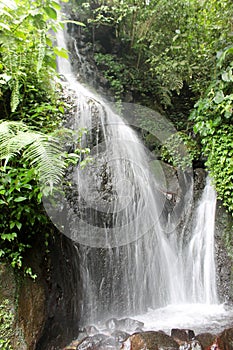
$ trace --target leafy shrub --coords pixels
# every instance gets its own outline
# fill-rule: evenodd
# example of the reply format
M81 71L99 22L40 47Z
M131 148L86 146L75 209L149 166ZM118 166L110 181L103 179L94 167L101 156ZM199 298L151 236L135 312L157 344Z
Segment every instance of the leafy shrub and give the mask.
M53 184L60 180L68 163L74 160L74 156L67 156L60 146L60 142L53 135L47 135L62 125L64 112L67 107L59 97L61 93L61 88L56 78L56 56L68 57L67 52L62 48L56 47L51 33L63 28L63 22L57 19L61 6L56 0L44 0L7 0L0 5L0 113L1 122L0 127L0 206L1 210L0 231L0 257L9 261L13 267L23 269L34 278L30 267L24 267L23 260L25 253L33 244L36 235L43 235L45 243L44 251L47 249L47 237L53 231L53 227L44 211L41 201L42 197L41 184L37 181L43 178L45 187L52 191ZM79 155L75 160L79 160Z
M207 158L206 165L209 170L217 191L218 196L229 211L233 213L233 153L233 127L232 123L233 119L233 59L233 47L230 47L217 55L219 56L217 66L218 70L218 74L211 84L205 96L198 101L190 118L195 122L194 131L200 135L203 153Z
M161 155L163 160L165 160L174 166L179 167L184 170L192 167L192 163L194 159L198 159L200 151L197 142L188 135L183 132L177 132L167 139L163 145L161 151Z

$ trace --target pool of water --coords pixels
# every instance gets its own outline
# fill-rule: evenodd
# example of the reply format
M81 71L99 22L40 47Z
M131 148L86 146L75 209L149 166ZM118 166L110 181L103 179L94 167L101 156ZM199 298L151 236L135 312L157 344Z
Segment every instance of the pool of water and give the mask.
M133 316L132 318L143 322L144 326L143 330L162 330L169 334L172 328L179 328L192 329L196 335L205 332L209 332L215 334L222 332L225 328L233 327L233 309L223 304L180 304L176 305L169 305L165 307L153 310L149 309L147 313L140 315Z

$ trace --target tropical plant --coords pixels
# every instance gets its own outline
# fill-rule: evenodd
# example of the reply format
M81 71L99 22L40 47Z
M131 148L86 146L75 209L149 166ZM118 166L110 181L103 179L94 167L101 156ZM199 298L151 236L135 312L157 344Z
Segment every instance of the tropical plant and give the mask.
M38 173L38 178L44 180L46 184L52 188L54 184L58 183L63 175L64 175L65 163L63 151L61 147L60 140L51 135L47 135L40 132L31 130L27 125L21 122L5 121L0 122L0 160L3 160L3 168L5 168L8 162L13 158L21 153L24 162L34 166L35 172Z
M203 154L207 158L206 165L209 170L218 194L218 197L222 200L224 205L229 211L233 213L233 198L232 194L233 186L233 125L232 126L233 118L233 47L231 46L226 49L218 53L217 72L207 91L205 96L198 101L190 117L194 122L194 131L200 136Z
M61 24L57 21L57 12L60 8L59 2L47 0L45 4L40 0L30 2L26 0L11 0L7 1L3 1L1 5L0 12L1 17L0 25L3 29L0 38L0 55L1 61L0 70L1 76L0 84L1 94L4 100L4 94L10 90L10 111L15 112L21 102L22 105L25 96L36 89L34 82L38 82L39 86L44 84L49 89L51 83L50 80L52 74L56 68L56 54L60 53L58 48L52 46L52 38L49 32L51 29L56 31Z
M42 203L42 194L51 190L61 179L67 166L72 162L79 162L83 151L79 150L73 154L68 155L62 147L63 143L67 137L72 139L72 132L65 132L61 130L65 111L70 107L63 102L61 96L62 90L61 85L56 78L56 55L67 57L67 52L62 48L56 47L52 33L62 28L64 21L58 20L61 6L57 1L49 0L36 0L32 2L28 0L3 0L0 5L0 120L0 169L1 173L0 182L0 205L1 209L0 232L0 257L10 262L13 267L23 268L25 272L35 277L30 267L25 266L23 259L27 250L34 244L35 236L41 237L45 244L43 251L47 251L48 237L54 230L52 225L44 210ZM59 127L59 136L54 134Z
M213 0L208 1L190 0L159 0L141 1L127 0L100 0L93 11L89 21L92 27L109 26L115 30L115 38L120 48L118 54L112 56L111 68L114 60L119 65L119 58L123 58L123 63L127 66L125 73L131 83L131 90L145 102L147 95L153 101L167 107L172 104L172 97L189 89L197 99L207 87L215 68L215 53L224 46L231 42L233 4L231 0L224 0L220 2ZM124 73L120 80L125 91L129 90L129 85L123 82L124 78ZM113 75L109 74L107 78L111 80ZM194 101L190 101L191 108Z
M200 151L198 147L197 142L190 136L183 132L178 132L173 134L167 139L163 145L161 149L161 155L162 159L173 165L175 167L185 170L192 167L194 159L198 159Z

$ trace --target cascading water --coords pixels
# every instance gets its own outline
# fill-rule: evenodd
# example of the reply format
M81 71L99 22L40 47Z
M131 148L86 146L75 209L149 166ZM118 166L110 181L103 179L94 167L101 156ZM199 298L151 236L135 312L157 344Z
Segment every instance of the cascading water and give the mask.
M187 264L187 275L191 277L189 288L190 296L191 301L195 302L210 303L217 303L218 301L217 295L215 267L214 248L215 211L216 207L216 194L211 184L210 178L207 178L206 185L196 212L196 216L194 219L194 226L192 232L192 237L190 237L190 241L187 248L187 258L186 256Z
M87 309L86 314L87 321L120 314L146 310L149 305L154 307L164 305L177 298L177 294L174 282L174 276L179 277L176 249L161 227L160 221L165 201L165 195L159 189L160 185L149 171L149 158L144 147L139 140L136 134L108 105L101 101L88 90L79 84L72 73L70 65L67 61L60 69L74 91L78 92L77 97L78 110L76 124L82 127L92 128L94 117L99 119L94 121L101 130L103 140L96 143L92 150L93 162L83 170L77 169L74 174L74 181L77 185L79 193L79 217L71 214L69 224L70 228L69 236L87 247L77 247L82 257L85 288L85 299L84 304ZM59 46L65 47L64 36L58 38Z
M79 167L74 171L72 180L77 189L76 199L65 202L67 209L68 234L77 244L77 252L80 256L83 285L83 324L105 320L109 317L144 313L149 309L158 309L171 304L200 303L217 303L214 254L214 237L215 193L208 181L198 208L193 230L191 234L186 234L184 229L176 229L180 219L184 220L183 213L185 207L190 212L190 199L192 192L192 180L189 174L182 174L183 178L180 203L178 199L174 210L167 210L167 197L168 193L164 179L157 180L151 168L151 157L145 149L134 130L127 125L120 116L98 97L76 81L68 60L58 60L59 73L64 75L70 87L77 95L77 113L73 128L84 127L90 131L85 139L92 142L92 161L82 171ZM61 31L57 37L58 46L66 47L64 35ZM160 162L153 160L157 170L165 176ZM164 138L170 136L165 127L163 133ZM176 207L182 207L176 212Z

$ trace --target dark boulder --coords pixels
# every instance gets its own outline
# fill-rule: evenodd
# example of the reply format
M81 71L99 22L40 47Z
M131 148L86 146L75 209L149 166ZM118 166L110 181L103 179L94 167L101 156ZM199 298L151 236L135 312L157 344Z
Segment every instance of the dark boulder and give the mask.
M114 338L117 343L121 343L125 340L130 336L130 334L124 331L118 330L115 331L110 335Z
M216 335L209 333L203 333L199 334L194 338L199 341L202 346L203 350L209 350L214 343L216 338Z
M121 330L126 331L130 333L140 330L141 332L141 329L144 325L144 323L134 319L128 318L121 319L111 318L112 319L108 319L105 324L108 330L109 330L112 332L116 330Z
M161 332L151 331L146 331L148 332L136 333L132 335L126 340L122 343L122 345L121 350L174 350L179 349L179 345L175 340L174 342L173 338L168 335Z
M101 342L99 348L98 346L98 350L119 350L121 346L121 343L116 342L115 338L111 337L108 338Z
M184 344L184 342L187 342L191 340L195 337L195 334L193 330L187 329L176 329L176 328L171 330L171 337L180 345Z
M98 334L99 332L99 331L94 325L90 325L85 327L85 331L88 336Z
M112 318L108 319L105 323L105 324L108 330L113 331L117 329L118 327L118 320L115 318Z
M144 323L134 319L129 318L126 318L118 320L118 329L125 330L129 332L133 332L137 330L138 328L142 328L144 325Z
M179 350L202 350L202 347L199 341L195 339L184 343L183 345L180 345Z
M233 350L233 328L230 328L226 329L217 337L216 342L212 345L211 350Z
M98 334L96 335L87 337L82 340L76 348L76 350L94 350L98 349L98 348L101 344L103 342L109 337L104 334Z

